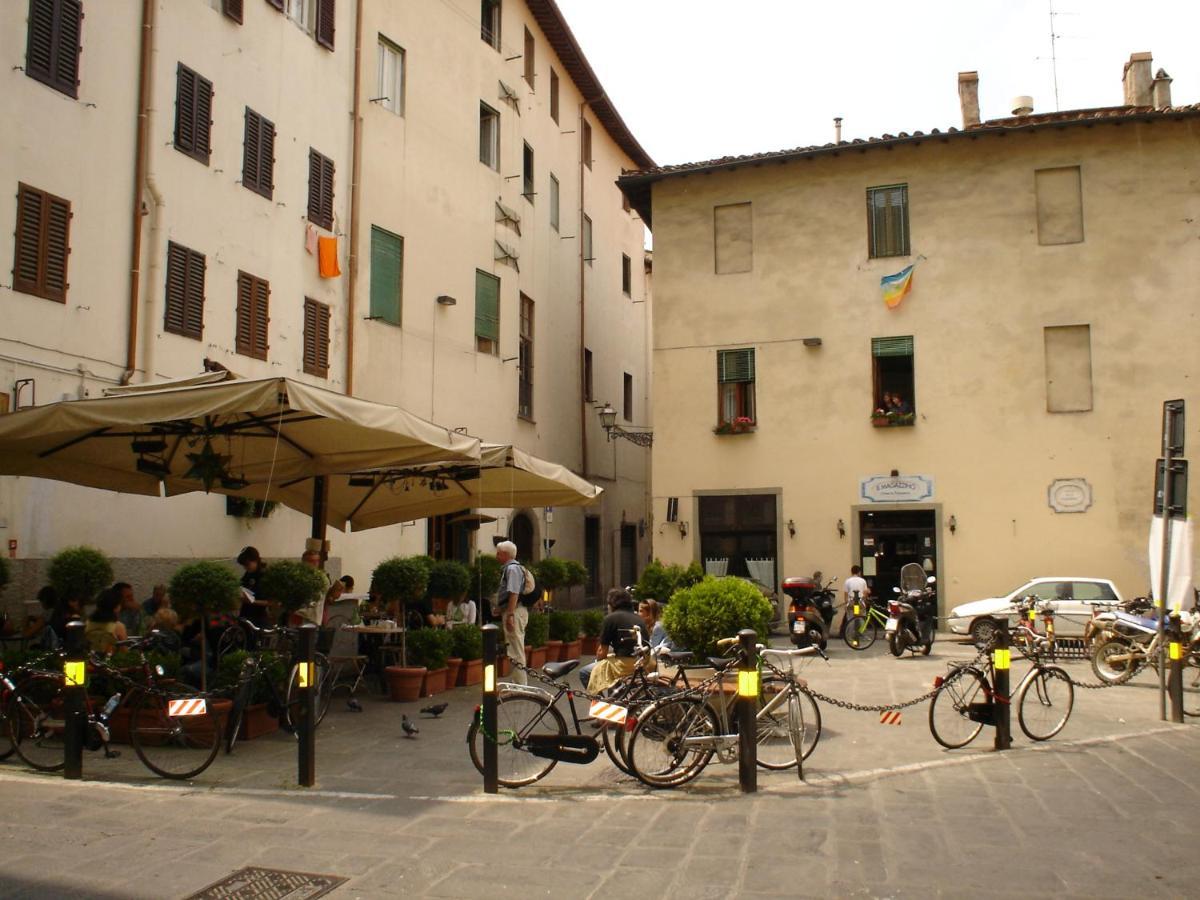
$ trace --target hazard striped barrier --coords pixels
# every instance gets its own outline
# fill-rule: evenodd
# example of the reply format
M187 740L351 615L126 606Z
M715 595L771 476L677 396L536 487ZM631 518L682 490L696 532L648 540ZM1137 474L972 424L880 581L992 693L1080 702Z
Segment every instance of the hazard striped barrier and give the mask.
M619 705L602 701L593 701L590 706L589 711L592 718L616 724L624 724L628 713L628 708Z
M187 699L168 700L168 708L167 712L169 717L180 717L200 715L206 714L206 700L203 698L191 698Z
M901 725L902 715L899 710L889 710L881 713L880 718L880 723L887 725Z

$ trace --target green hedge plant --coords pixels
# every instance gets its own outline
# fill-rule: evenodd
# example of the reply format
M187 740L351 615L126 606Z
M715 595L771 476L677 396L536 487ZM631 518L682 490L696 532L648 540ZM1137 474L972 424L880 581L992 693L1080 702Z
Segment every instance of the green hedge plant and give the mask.
M720 655L716 643L720 638L733 637L743 628L752 628L762 639L768 635L773 613L772 604L749 582L733 577L705 577L701 582L675 593L663 614L664 627L675 644L693 651L699 657Z
M273 651L261 651L259 674L254 683L251 695L250 702L254 704L269 702L273 699L269 684L283 682L287 674L287 669L282 658ZM217 688L232 692L237 687L244 662L250 654L244 650L229 652L219 660L217 674Z
M423 628L408 632L407 638L407 656L409 665L416 667L423 666L431 671L444 668L454 648L453 637L449 631L438 628Z
M470 576L469 596L479 604L488 603L495 597L498 592L500 578L503 567L494 555L484 554L479 554L471 567Z
M588 570L580 563L574 560L568 560L564 563L566 570L566 577L565 586L572 587L585 585L588 580Z
M449 629L452 643L452 656L467 661L481 659L483 655L483 637L481 628L474 624L461 624Z
M429 575L429 568L415 558L393 557L380 563L373 572L371 584L373 590L379 592L385 602L398 601L407 604L422 599L428 585Z
M561 587L565 586L567 578L567 570L563 561L554 557L547 557L538 562L534 563L529 566L533 571L539 587L546 591L554 591Z
M82 605L91 602L101 590L112 584L114 579L112 566L108 557L98 549L87 546L75 546L63 549L51 559L48 572L48 580L62 599L76 601Z
M655 558L644 570L633 590L634 595L638 600L650 598L662 603L668 603L676 592L698 583L705 577L700 564L694 561L686 568L677 564L665 565Z
M220 562L206 560L187 564L178 569L170 580L169 589L172 606L184 622L198 615L232 612L240 606L241 598L240 583L238 577L230 567Z
M433 565L430 575L427 589L430 596L434 598L455 600L463 596L467 591L471 584L470 574L467 568L459 562L452 560L440 560Z
M549 614L549 639L565 642L578 641L580 634L580 618L578 614L568 611L557 610Z
M259 592L262 598L277 602L288 612L294 612L318 601L323 597L327 586L325 577L321 570L294 560L285 560L272 563L264 568L259 583Z
M588 637L599 637L601 631L604 614L603 610L595 608L585 610L580 613L581 628L584 635Z
M545 646L549 636L549 615L542 613L531 613L526 627L525 638L527 644L535 649Z

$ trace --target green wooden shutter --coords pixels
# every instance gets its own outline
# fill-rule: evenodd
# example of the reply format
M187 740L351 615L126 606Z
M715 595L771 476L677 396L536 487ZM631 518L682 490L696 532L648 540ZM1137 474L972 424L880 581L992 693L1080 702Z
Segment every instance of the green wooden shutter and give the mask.
M755 351L752 347L748 349L728 350L718 351L718 383L755 382Z
M913 357L913 336L900 336L896 337L872 338L872 356L877 357Z
M498 343L499 337L499 301L500 279L490 274L477 270L476 290L475 331L477 338L486 338Z
M403 256L403 238L373 225L371 234L370 318L381 319L395 325L401 325L401 299Z

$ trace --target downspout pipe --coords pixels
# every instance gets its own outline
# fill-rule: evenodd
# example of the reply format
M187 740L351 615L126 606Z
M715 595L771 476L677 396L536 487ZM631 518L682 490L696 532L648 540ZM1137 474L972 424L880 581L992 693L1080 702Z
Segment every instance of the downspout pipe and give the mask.
M345 395L352 395L354 386L354 347L356 296L358 285L359 251L360 189L362 158L361 72L363 0L356 0L354 65L352 111L352 154L350 228L348 266L346 336Z
M147 168L148 142L149 94L152 77L152 50L155 21L155 0L143 0L141 34L139 57L138 117L136 136L134 184L132 205L129 302L126 366L120 384L129 384L136 372L141 253L142 190Z
M594 98L581 100L579 107L578 142L579 152L579 215L578 220L579 314L579 340L578 355L580 370L580 384L581 399L580 412L582 473L586 476L589 471L589 460L587 426L589 407L584 360L586 343L585 280L585 255L583 243L585 209L584 150L583 140L585 119L584 114L586 109L594 103L604 98L607 95L603 92Z

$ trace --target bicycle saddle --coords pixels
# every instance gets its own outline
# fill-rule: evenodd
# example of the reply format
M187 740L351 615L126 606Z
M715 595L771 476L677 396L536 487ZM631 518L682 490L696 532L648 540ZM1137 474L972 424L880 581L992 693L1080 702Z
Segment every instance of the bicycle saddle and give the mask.
M549 663L545 664L542 670L546 675L553 679L560 678L575 669L580 663L580 659L573 659L565 661Z
M710 666L718 671L722 671L735 665L737 661L736 658L716 657L708 657L707 661Z
M693 656L692 651L682 650L683 651L672 650L660 652L659 658L666 661L674 663L680 663L692 660Z

